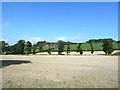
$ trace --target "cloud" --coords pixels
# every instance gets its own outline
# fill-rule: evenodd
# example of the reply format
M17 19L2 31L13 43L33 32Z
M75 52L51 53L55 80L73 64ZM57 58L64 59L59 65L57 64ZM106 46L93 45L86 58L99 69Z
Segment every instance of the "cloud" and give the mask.
M44 41L42 38L38 37L30 37L30 36L26 34L25 36L25 40L28 41L32 42L33 43L37 43L39 41Z
M43 41L44 40L39 37L31 37L30 40L34 43L35 41L35 43L39 41Z
M0 41L8 41L5 39L0 37Z
M66 41L70 41L75 42L83 40L81 39L83 38L79 35L77 35L69 37L64 36L60 35L62 36L55 37L54 40L55 41L61 40Z
M66 39L66 37L64 36L57 36L59 37L55 37L55 41L61 40L65 41Z
M72 36L74 37L70 37L69 40L70 41L80 41L82 38L79 36Z
M78 42L82 40L81 36L78 34L74 36L69 37L65 36L62 35L51 38L44 38L44 39L40 37L32 37L26 34L25 36L25 40L28 41L32 42L33 43L37 43L39 41L44 41L53 42L57 42L58 40L69 41L74 42Z

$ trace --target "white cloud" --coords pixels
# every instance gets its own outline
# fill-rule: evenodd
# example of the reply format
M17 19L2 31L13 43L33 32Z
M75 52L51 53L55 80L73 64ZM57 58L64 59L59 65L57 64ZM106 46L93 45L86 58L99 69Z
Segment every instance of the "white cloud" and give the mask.
M64 36L57 36L59 37L55 37L55 41L61 40L65 41L66 39L66 37Z
M30 40L34 43L39 42L37 41L42 41L44 40L39 37L31 37Z
M69 37L69 41L80 41L82 38L79 36L72 36L74 37Z
M0 37L0 41L7 41L7 40Z
M43 41L43 39L39 37L30 37L30 36L26 34L25 36L25 40L28 41L32 42L33 43L37 43L39 41Z
M51 38L44 38L44 39L40 37L32 37L26 34L25 37L26 42L27 41L31 41L33 43L37 43L39 41L45 41L43 40L50 42L57 42L59 40L67 41L76 42L83 40L82 39L80 35L70 36L72 37L67 37L62 35Z
M83 38L79 35L77 35L69 37L64 36L60 35L62 36L55 37L54 40L55 41L61 40L65 41L69 41L74 42L81 41L82 39Z

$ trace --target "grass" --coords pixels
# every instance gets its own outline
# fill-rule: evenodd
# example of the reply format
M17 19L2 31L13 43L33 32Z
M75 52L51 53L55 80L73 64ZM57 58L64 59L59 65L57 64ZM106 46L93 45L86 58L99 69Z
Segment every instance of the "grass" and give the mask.
M103 47L102 49L102 43L93 43L93 47L95 51L102 51ZM83 43L82 45L82 49L85 51L90 51L91 49L90 44L88 43ZM113 48L116 50L120 50L120 44L119 44L115 42L113 42ZM72 44L70 45L71 49L69 50L74 51L77 49L77 45L79 44ZM66 47L67 47L65 44L65 49L66 51Z
M93 43L93 47L94 51L102 51L103 49L102 44L104 44L100 42L98 43ZM81 44L83 51L91 51L91 48L89 43L82 43L82 46ZM113 43L113 49L116 50L120 50L120 43L114 42ZM70 51L76 51L77 49L78 44L70 44ZM58 51L57 46L57 44L54 44L53 47L54 47L53 50L50 51L54 52ZM65 45L64 51L68 50L67 49L67 45ZM44 46L44 51L42 52L46 52L47 48L45 47ZM39 52L38 48L36 51Z

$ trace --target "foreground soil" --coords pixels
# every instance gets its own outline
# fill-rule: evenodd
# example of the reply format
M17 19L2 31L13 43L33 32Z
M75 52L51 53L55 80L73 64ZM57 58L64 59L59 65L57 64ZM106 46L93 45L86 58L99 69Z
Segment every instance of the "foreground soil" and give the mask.
M5 88L64 88L62 87L67 88L117 88L118 86L118 56L69 56L61 55L63 56L53 55L32 55L28 56L16 55L3 55L2 58L4 66L0 68L0 71L2 68L2 87Z

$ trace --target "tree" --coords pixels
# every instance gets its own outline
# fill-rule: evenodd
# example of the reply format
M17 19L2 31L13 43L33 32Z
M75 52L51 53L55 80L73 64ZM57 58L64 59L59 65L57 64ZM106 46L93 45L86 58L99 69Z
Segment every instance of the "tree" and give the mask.
M0 41L0 53L7 51L8 43L7 43L4 41Z
M30 54L31 52L32 47L32 43L29 41L27 41L25 45L25 50L26 54Z
M117 42L119 45L120 41L120 40L119 40L115 42Z
M51 55L51 51L52 47L51 49L51 45L52 44L48 43L48 47L47 51L49 55Z
M77 52L79 52L82 56L83 52L82 47L81 48L82 43L79 43L77 47Z
M88 41L85 42L87 43L91 42L98 43L104 43L102 42L106 39L91 39ZM107 39L111 39L109 40L115 41L111 38L107 38Z
M5 53L8 51L8 45L9 47L8 43L7 43L4 41L0 41L0 53L6 52Z
M91 48L91 53L93 54L94 53L93 44L94 41L90 40L89 39L89 43Z
M38 43L37 41L37 45L40 53L41 52L44 51L43 48L44 45L45 47L46 41L39 41Z
M2 54L2 41L0 41L0 54Z
M89 44L91 45L91 53L93 54L94 53L93 44Z
M102 44L103 50L106 54L107 55L109 55L114 51L112 42L114 41L110 39L105 39L103 42L103 46Z
M14 54L18 54L18 51L17 44L13 44L15 45L11 46L12 48L11 52Z
M67 56L70 52L70 44L68 40L67 45Z
M61 40L60 39L57 43L58 49L58 55L61 55L64 50L64 42Z
M23 55L24 54L24 50L25 42L24 40L19 40L17 44L17 50L18 54L22 54Z
M33 56L34 55L36 54L36 49L37 45L35 43L32 47Z

